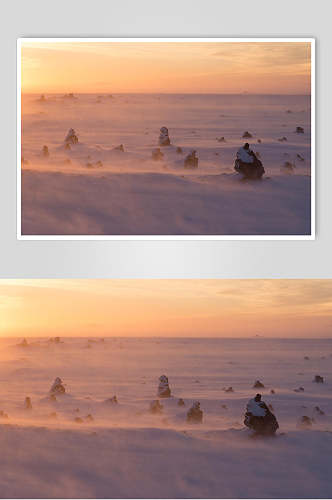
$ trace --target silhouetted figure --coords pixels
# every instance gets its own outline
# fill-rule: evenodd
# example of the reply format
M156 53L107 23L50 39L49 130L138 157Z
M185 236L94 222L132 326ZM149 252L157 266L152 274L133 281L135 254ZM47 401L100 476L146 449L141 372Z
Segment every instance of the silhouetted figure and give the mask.
M202 423L203 416L203 412L200 408L200 403L199 401L195 401L190 409L188 410L186 419L188 423Z
M257 394L254 399L249 400L247 406L247 410L245 414L244 424L249 428L254 430L256 435L274 435L279 426L276 418L267 405L261 399L261 395Z
M258 158L254 152L249 148L249 144L245 142L244 146L239 149L236 155L236 158L234 168L238 173L242 174L244 178L251 179L261 179L265 171L262 162Z

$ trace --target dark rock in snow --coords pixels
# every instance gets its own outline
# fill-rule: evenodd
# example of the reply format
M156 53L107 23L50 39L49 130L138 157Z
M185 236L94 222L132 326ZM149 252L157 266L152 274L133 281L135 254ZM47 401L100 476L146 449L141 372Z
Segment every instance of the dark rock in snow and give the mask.
M83 423L83 419L80 417L75 417L74 420L75 423Z
M24 408L29 410L32 409L32 404L31 399L30 397L26 397L24 403Z
M119 151L124 152L124 148L123 144L120 144L120 145L113 148L114 151Z
M150 412L153 414L158 414L162 413L163 409L163 405L160 404L159 400L155 400L150 403Z
M263 383L262 383L258 380L257 379L253 386L253 388L263 388L265 387Z
M182 154L183 152L182 148L181 147L177 147L176 149L176 153L178 154Z
M251 138L253 137L252 134L247 131L246 130L243 134L242 138Z
M42 149L42 155L45 157L49 157L50 153L49 152L48 146L44 145Z
M324 383L324 378L322 376L318 375L317 374L314 378L313 382L318 383Z
M314 420L309 417L305 415L300 418L299 425L302 427L311 427Z
M298 126L297 125L295 132L299 134L301 133L302 134L304 133L304 129L302 127Z
M246 411L245 416L244 423L246 426L254 431L256 435L274 435L279 426L276 418L269 407L261 399L261 395L257 394L255 397L248 402Z
M188 410L186 419L187 423L202 423L203 417L203 412L200 408L200 403L199 401L195 401L190 409Z
M169 136L168 128L164 126L160 128L159 143L160 146L168 146L171 144Z
M316 406L315 409L316 412L320 415L325 415L325 412L318 407L320 406Z
M184 161L184 167L187 168L198 168L198 158L196 155L196 151L194 150L189 154L187 155Z
M76 134L75 130L72 128L70 128L68 132L64 142L67 144L76 144L80 141L78 141L78 137Z
M185 406L185 403L183 399L181 398L180 397L177 403L178 406L181 407Z
M261 161L258 157L250 148L248 143L245 143L243 147L239 148L237 152L234 167L235 171L242 175L245 179L261 179L265 171L263 165Z
M164 155L161 151L160 148L157 148L152 151L152 159L156 161L163 159Z
M271 389L270 393L273 394L275 394L275 390L273 389Z
M114 396L106 400L105 402L111 404L118 404L117 396L115 394Z
M65 388L62 381L60 377L57 377L54 382L50 390L50 393L58 395L66 393L65 392Z
M286 142L287 140L288 139L284 136L280 138L277 140L280 142Z
M165 375L163 375L159 377L158 396L163 398L167 398L171 396L171 391L169 387L168 377Z
M300 388L294 389L294 392L304 392L304 388L302 387L298 387Z
M8 414L6 413L2 410L0 412L0 418L8 419Z
M223 136L219 138L216 138L217 141L222 143L225 142L226 142L225 137Z
M233 393L234 391L232 387L231 386L227 388L222 389L227 393Z

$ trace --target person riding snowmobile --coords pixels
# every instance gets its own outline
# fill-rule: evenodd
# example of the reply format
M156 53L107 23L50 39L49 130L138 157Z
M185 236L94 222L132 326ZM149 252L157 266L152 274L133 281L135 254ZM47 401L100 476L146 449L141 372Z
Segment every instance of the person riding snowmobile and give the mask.
M245 414L244 424L249 428L254 430L256 435L274 435L276 431L279 427L279 425L275 416L270 410L266 403L261 400L261 395L257 394L253 399L249 400L247 406L247 410Z
M262 162L258 159L256 155L250 148L248 143L245 143L244 146L239 149L236 155L236 158L234 168L238 173L242 174L244 178L253 179L261 179L265 171Z

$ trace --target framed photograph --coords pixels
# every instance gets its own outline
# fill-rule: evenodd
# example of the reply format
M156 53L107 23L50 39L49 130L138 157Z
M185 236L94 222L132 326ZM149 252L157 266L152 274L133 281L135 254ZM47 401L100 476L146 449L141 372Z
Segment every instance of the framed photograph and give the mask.
M0 372L1 499L328 499L332 497L331 467L332 427L332 337L332 280L226 280L222 279L166 280L48 279L0 280L1 309Z
M315 41L311 38L23 38L18 40L17 77L17 238L22 239L204 239L210 240L261 239L292 239L311 240L315 238Z

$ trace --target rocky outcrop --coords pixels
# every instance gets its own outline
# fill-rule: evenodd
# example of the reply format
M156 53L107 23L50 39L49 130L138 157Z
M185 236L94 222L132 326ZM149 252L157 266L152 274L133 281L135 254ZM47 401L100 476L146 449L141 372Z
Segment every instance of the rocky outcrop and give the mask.
M186 418L187 423L194 423L194 424L198 423L202 423L203 417L203 412L200 408L200 403L199 401L195 401L190 409L188 410Z
M152 159L155 161L162 160L164 156L165 155L161 152L160 148L157 148L152 151Z
M198 168L198 158L196 155L196 151L194 150L189 154L187 155L184 161L184 167L187 168Z
M257 379L253 386L253 388L263 388L265 387L263 383L258 380Z
M318 383L324 383L324 378L322 376L318 375L317 374L314 378L313 382Z
M301 417L298 423L299 427L307 428L312 426L312 425L314 421L313 419L305 415Z
M50 390L50 393L54 395L58 395L66 393L65 392L65 388L62 381L60 377L57 377L54 382Z
M168 128L164 126L160 128L159 143L160 146L168 146L171 144L169 136Z
M255 397L248 402L244 420L244 425L251 429L258 435L274 435L279 426L276 418L269 407L261 399L261 395L258 393Z
M160 404L159 400L155 400L150 403L150 413L154 414L158 414L162 413L163 409L163 405Z
M28 410L32 409L32 404L31 399L30 397L26 397L24 403L24 408Z
M259 155L251 150L248 143L245 143L237 152L234 167L235 171L241 174L244 178L249 179L261 179L265 171L263 165L261 161L258 157Z
M78 141L78 137L76 134L75 130L72 128L70 128L68 132L64 142L67 144L76 144L80 141Z
M115 394L114 396L106 400L105 402L113 405L117 405L118 403L117 397Z
M171 391L169 386L168 377L165 375L163 375L159 377L158 396L162 398L167 398L171 396Z

